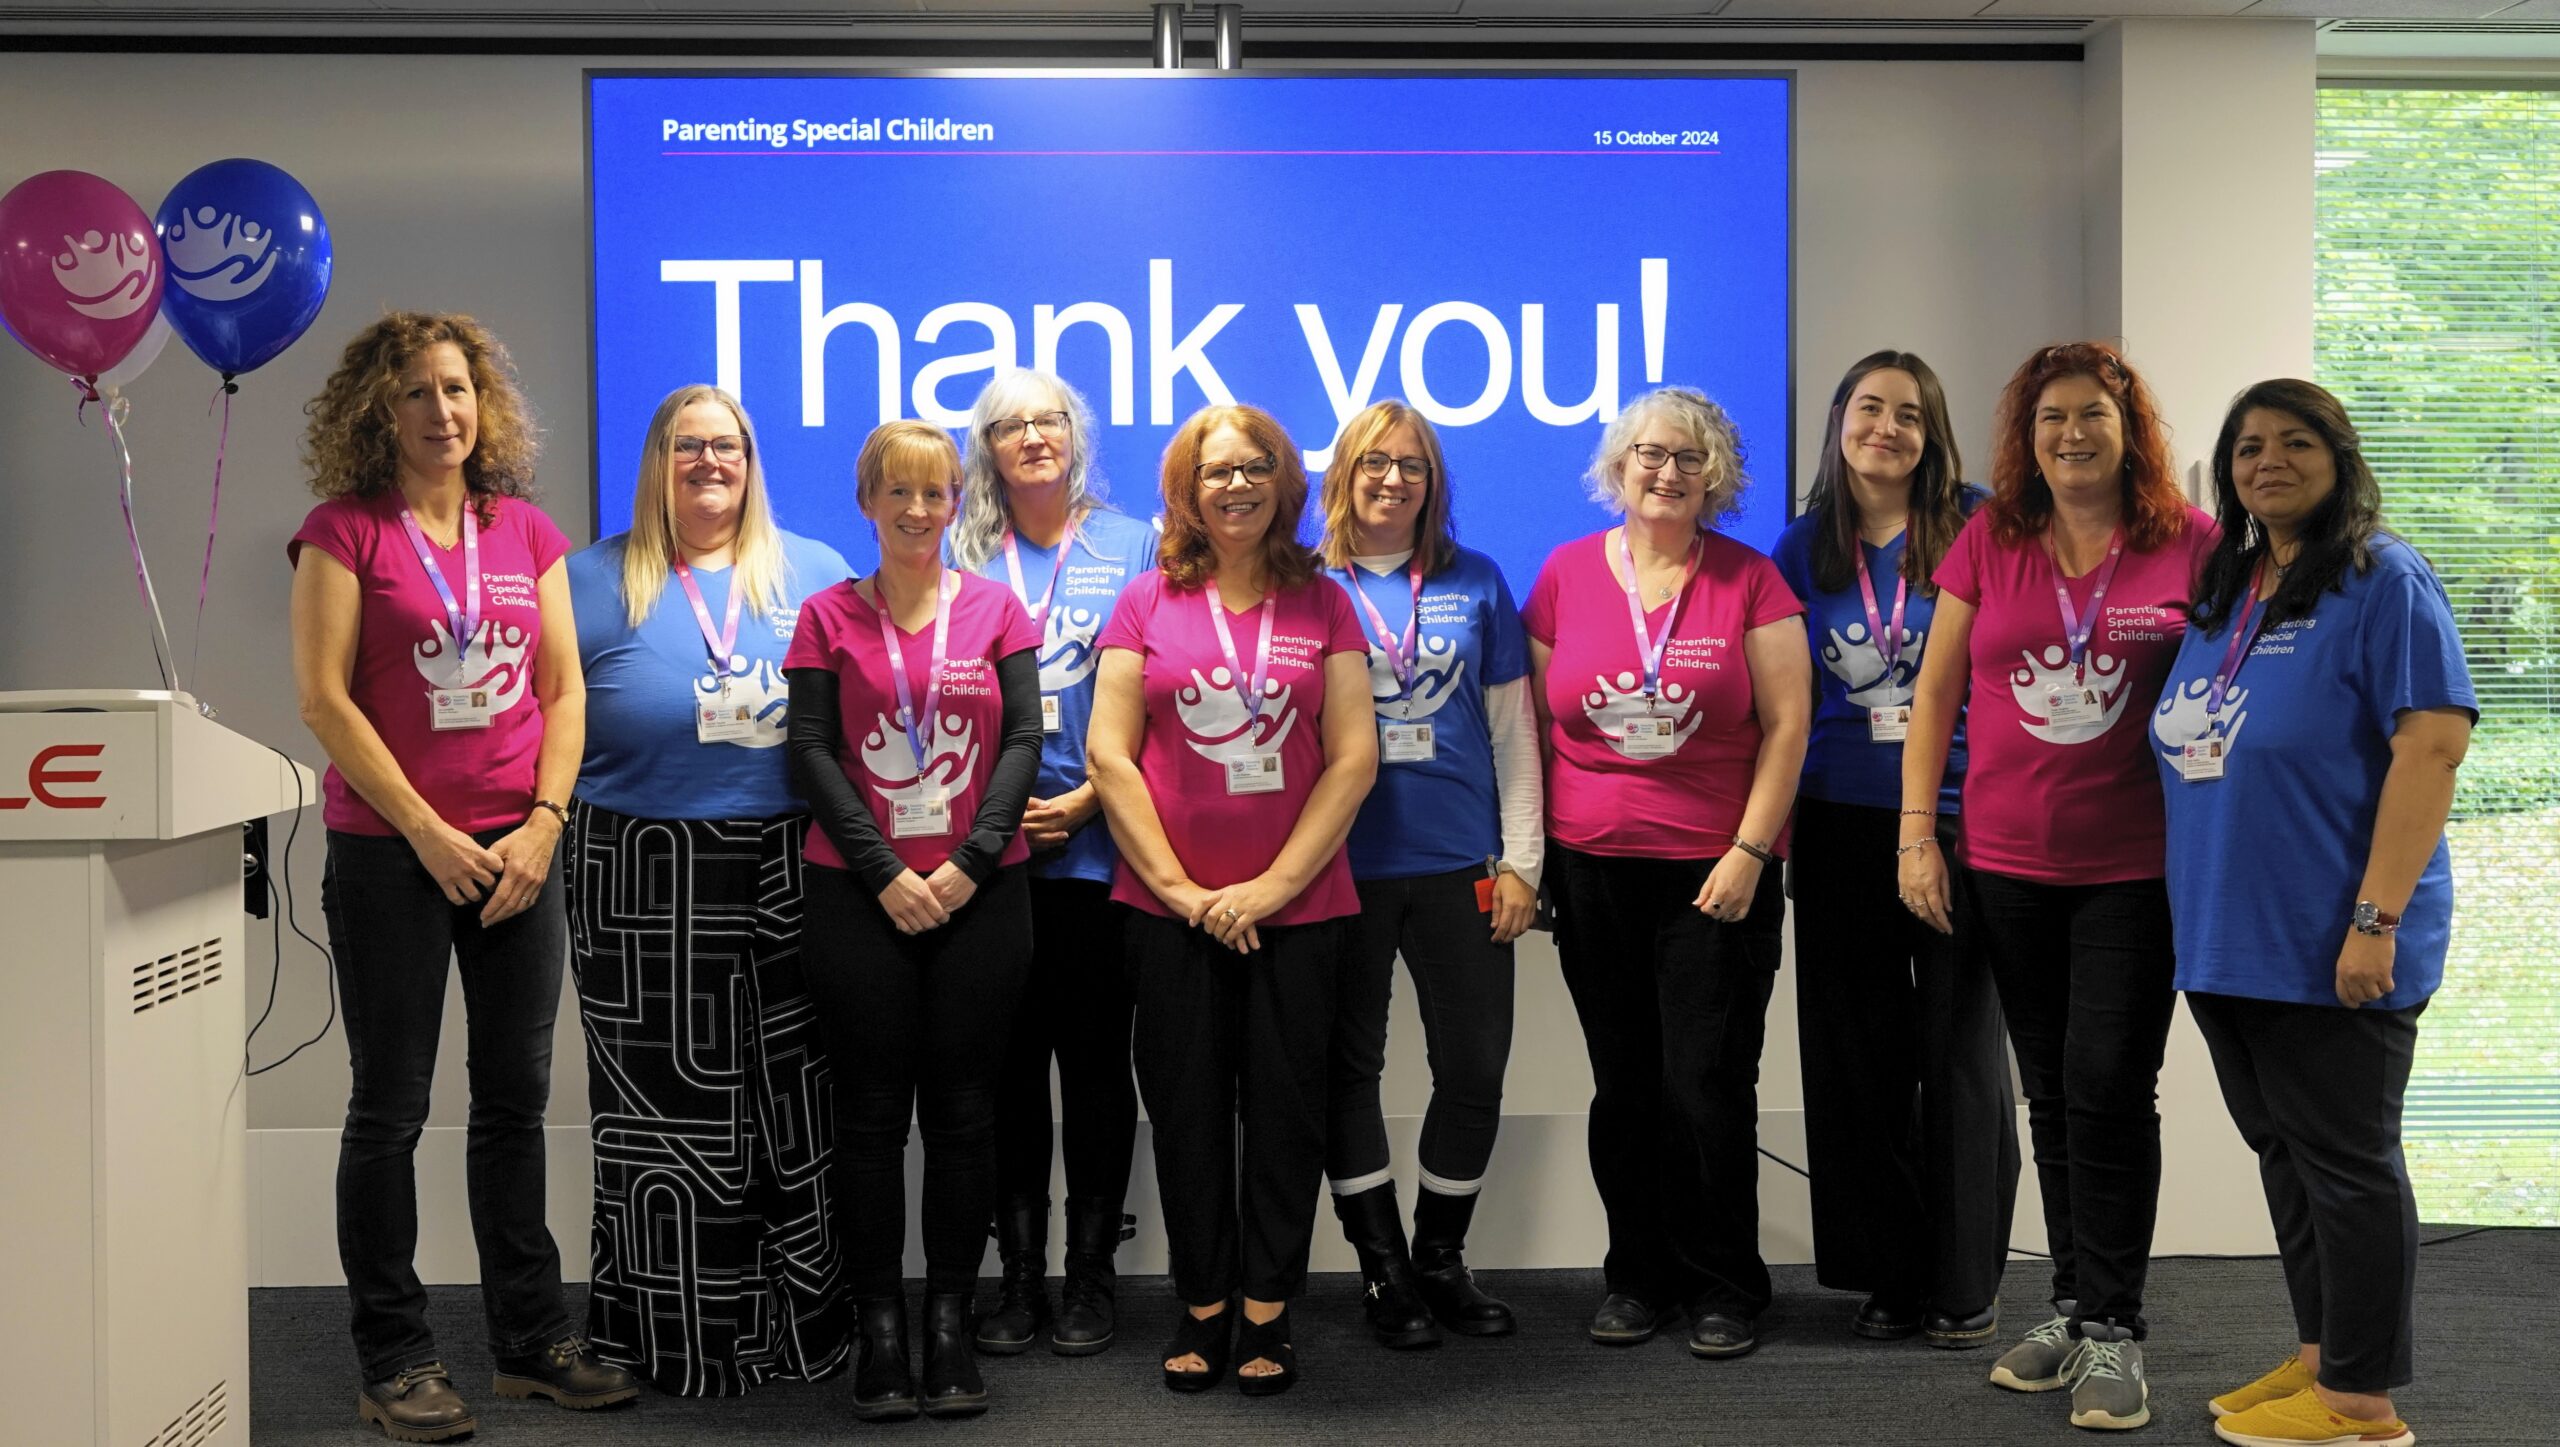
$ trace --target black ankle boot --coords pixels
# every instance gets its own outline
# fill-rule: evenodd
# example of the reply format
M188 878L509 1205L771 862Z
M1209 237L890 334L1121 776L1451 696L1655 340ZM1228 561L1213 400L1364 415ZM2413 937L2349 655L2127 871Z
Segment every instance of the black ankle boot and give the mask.
M1099 1353L1109 1347L1115 1331L1116 1273L1114 1259L1118 1243L1134 1232L1124 1227L1120 1200L1070 1197L1066 1200L1067 1232L1064 1281L1051 1340L1052 1350L1058 1355L1077 1356Z
M1437 1346L1442 1337L1419 1293L1412 1258L1406 1240L1392 1181L1355 1194L1334 1196L1334 1209L1357 1256L1366 1285L1365 1312L1379 1341L1390 1348L1407 1349Z
M971 1292L933 1292L927 1296L922 1387L922 1410L933 1417L975 1414L985 1409L988 1395L971 1350L969 1326L974 1308Z
M1000 1200L994 1219L994 1232L1002 1265L999 1302L976 1324L975 1345L981 1352L1009 1356L1026 1350L1052 1319L1045 1278L1049 1204L1048 1198L1021 1196Z
M1434 1317L1449 1330L1469 1336L1503 1336L1517 1329L1511 1307L1478 1288L1461 1255L1477 1197L1473 1194L1460 1196L1437 1193L1426 1187L1418 1191L1412 1250L1419 1291Z
M860 1338L855 1374L853 1410L855 1417L868 1421L897 1420L916 1416L918 1400L909 1365L906 1304L902 1294L895 1296L861 1299L857 1304Z

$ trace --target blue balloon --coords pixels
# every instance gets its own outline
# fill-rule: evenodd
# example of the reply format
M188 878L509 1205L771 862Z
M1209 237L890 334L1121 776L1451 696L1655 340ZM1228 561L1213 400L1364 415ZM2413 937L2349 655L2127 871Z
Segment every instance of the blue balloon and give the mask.
M236 158L209 163L180 180L160 206L155 219L168 271L162 306L173 330L200 359L227 378L260 368L299 338L315 320L325 301L334 259L327 225L313 197L290 174L266 162Z

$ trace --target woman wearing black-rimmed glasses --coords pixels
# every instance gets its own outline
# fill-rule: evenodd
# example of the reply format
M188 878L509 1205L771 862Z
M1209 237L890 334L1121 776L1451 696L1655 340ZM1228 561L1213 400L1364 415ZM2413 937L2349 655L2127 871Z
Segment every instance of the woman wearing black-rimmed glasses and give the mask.
M1033 854L1029 882L1035 954L1023 1008L1017 1014L998 1097L995 1233L1003 1269L1001 1298L976 1327L977 1349L996 1355L1025 1351L1045 1329L1054 1353L1083 1356L1107 1349L1115 1331L1115 1269L1137 1121L1137 1097L1130 1060L1131 1004L1122 945L1125 908L1109 898L1116 853L1085 763L1099 636L1130 582L1156 567L1154 529L1103 504L1091 453L1093 414L1078 391L1051 374L1014 369L990 381L972 410L959 512L949 543L954 563L1010 587L1038 627L1043 728L1040 766L1022 825ZM1061 1142L1067 1183L1065 1279L1054 1320L1045 1285L1053 1131L1050 1079L1053 1056L1058 1074Z
M1367 633L1369 686L1380 744L1379 776L1354 825L1348 846L1361 904L1337 1010L1327 1171L1337 1213L1362 1265L1368 1321L1383 1345L1405 1349L1438 1343L1441 1327L1465 1335L1506 1335L1516 1326L1509 1307L1476 1287L1461 1252L1494 1147L1513 1022L1513 942L1531 922L1543 852L1543 791L1524 635L1507 585L1492 559L1456 544L1441 448L1428 420L1400 400L1374 403L1342 428L1322 486L1324 564L1355 605ZM1410 1249L1397 1206L1380 1097L1394 961L1402 955L1420 1000L1434 1088L1419 1142L1420 1175Z

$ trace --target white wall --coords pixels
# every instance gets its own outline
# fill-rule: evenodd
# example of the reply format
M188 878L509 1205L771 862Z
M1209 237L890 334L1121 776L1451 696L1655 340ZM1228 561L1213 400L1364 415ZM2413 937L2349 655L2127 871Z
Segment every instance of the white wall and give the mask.
M10 137L5 176L67 166L107 175L149 207L192 167L228 154L266 158L302 178L328 211L340 266L329 305L308 340L244 382L234 416L214 591L193 686L236 728L321 764L294 712L286 639L285 541L310 503L295 456L302 401L315 393L343 339L386 306L472 311L499 329L550 429L546 504L572 536L587 537L581 60L564 58L0 55L0 133ZM2081 67L2054 63L1824 63L1799 67L1796 458L1808 470L1830 389L1849 360L1886 344L1922 352L1945 378L1973 473L1988 465L1988 406L2011 365L2034 346L2080 333L2085 321ZM71 389L14 347L0 361L0 483L15 506L0 552L17 626L0 631L0 688L153 685L102 438L74 424ZM1520 1032L1509 1079L1506 1133L1478 1247L1487 1262L1562 1263L1597 1259L1597 1216L1579 1154L1589 1075L1550 945L1537 938L1520 955ZM344 1046L334 1036L252 1087L263 1282L324 1280L334 1271L327 1182L346 1085ZM210 375L176 348L133 388L139 506L165 601L189 614L214 444ZM422 1169L431 1234L421 1264L431 1278L469 1275L458 1178L463 1100L456 996ZM583 1067L571 1011L564 1007L555 1091L554 1216L572 1265L584 1254ZM1801 1161L1791 977L1780 981L1762 1077L1766 1144ZM318 1027L328 1007L317 955L287 938L285 982L258 1056L267 1061ZM1418 1116L1427 1089L1408 989L1400 988L1388 1085L1390 1114ZM1772 1259L1805 1258L1801 1184L1773 1166L1763 1176ZM293 873L303 927L320 935L318 812L306 818ZM1759 442L1760 485L1780 487L1781 448ZM2163 1249L2228 1249L2201 1235L2163 1234ZM2020 1242L2038 1238L2032 1197L2020 1204ZM2172 1161L2171 1192L2207 1192ZM248 981L253 1014L268 985L263 963ZM1318 1255L1320 1269L1348 1264L1337 1241Z

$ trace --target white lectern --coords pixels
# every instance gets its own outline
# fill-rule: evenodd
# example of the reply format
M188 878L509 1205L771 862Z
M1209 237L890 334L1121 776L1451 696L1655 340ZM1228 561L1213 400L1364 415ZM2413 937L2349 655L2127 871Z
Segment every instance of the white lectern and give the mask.
M249 1442L243 989L248 977L240 824L318 800L310 771L202 716L183 694L97 691L0 694L0 913L8 938L5 994L0 992L0 1374L9 1442L136 1447L228 1447Z

